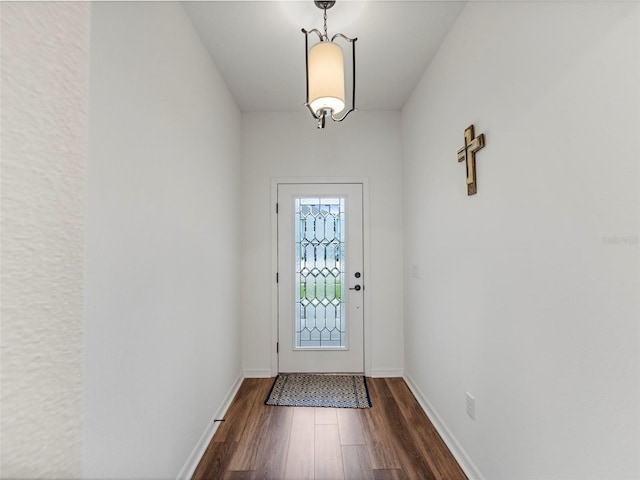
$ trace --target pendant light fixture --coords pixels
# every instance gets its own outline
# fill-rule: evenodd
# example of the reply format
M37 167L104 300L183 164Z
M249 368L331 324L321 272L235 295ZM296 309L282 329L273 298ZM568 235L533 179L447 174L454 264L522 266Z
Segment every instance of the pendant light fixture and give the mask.
M356 111L355 104L355 43L358 38L350 38L340 33L335 34L330 40L327 31L327 10L334 6L335 1L316 0L314 2L317 7L324 11L324 34L315 28L307 32L303 27L302 31L305 35L306 91L306 100L305 105L318 122L317 126L320 130L325 127L326 117L341 123L351 112ZM335 116L345 110L345 74L343 50L335 41L338 37L352 44L352 96L351 107L340 117ZM309 49L308 38L313 33L317 34L320 41Z

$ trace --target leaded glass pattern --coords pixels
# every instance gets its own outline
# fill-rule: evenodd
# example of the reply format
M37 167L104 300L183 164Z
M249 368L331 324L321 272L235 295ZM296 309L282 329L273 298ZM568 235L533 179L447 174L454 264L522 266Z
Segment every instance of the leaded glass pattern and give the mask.
M296 293L295 316L295 348L338 348L346 346L346 319L343 287L345 283L345 198L320 198L295 198L295 285Z

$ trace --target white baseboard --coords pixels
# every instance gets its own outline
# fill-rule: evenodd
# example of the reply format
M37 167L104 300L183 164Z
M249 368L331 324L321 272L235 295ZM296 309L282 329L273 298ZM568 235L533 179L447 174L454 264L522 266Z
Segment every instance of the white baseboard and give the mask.
M244 378L240 375L235 381L225 397L220 407L213 416L187 460L177 476L177 480L190 480L195 470L218 427L221 423L213 421L224 417Z
M404 369L372 369L370 373L370 377L374 378L378 378L403 377L404 375Z
M243 373L244 374L244 378L269 378L273 377L271 369L254 369L250 370L244 370Z
M485 478L470 457L456 439L423 393L415 383L409 374L405 372L403 377L405 381L420 405L425 412L462 469L467 476L469 480L485 480Z

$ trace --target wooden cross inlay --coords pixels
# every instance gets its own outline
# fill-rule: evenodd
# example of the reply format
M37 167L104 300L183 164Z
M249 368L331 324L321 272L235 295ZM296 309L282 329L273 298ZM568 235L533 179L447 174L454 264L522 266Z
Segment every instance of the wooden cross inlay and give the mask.
M484 134L480 134L479 136L474 138L474 126L470 125L464 132L465 146L458 150L458 162L466 161L466 169L467 175L466 179L468 195L473 195L477 193L476 173L475 154L477 151L484 147Z

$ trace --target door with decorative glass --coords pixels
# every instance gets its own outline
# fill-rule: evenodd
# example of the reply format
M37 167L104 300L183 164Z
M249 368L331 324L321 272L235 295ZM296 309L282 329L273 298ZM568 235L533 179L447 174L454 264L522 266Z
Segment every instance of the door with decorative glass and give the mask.
M362 184L278 184L278 360L280 372L364 372L364 333L363 298L364 294Z

